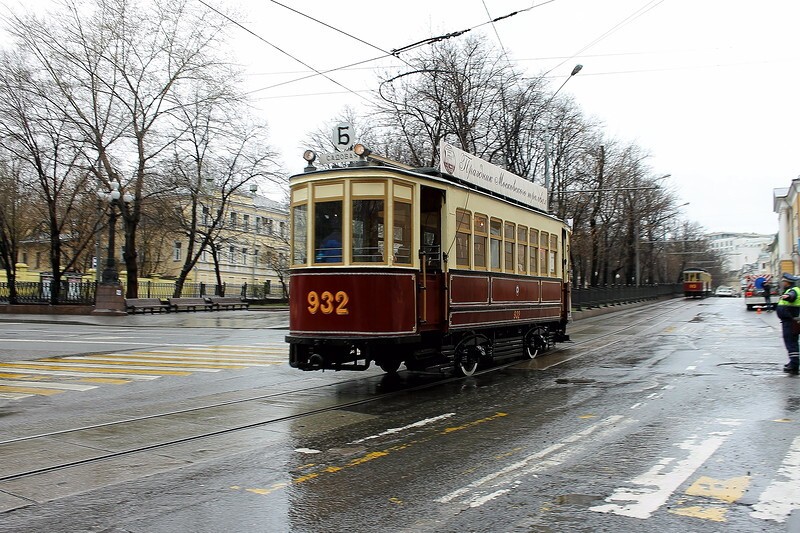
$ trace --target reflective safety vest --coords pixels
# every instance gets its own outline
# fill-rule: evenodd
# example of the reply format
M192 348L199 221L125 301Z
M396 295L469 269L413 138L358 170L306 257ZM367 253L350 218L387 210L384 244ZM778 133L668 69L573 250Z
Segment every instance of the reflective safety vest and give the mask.
M777 302L779 306L787 306L800 307L800 288L796 287L792 287L783 293L785 294L790 291L794 291L796 296L793 302L785 299L781 299Z

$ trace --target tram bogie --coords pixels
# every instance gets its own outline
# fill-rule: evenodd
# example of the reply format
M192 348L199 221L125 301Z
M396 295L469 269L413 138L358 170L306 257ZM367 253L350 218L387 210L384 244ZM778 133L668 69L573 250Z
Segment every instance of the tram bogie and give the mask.
M303 370L364 370L375 364L390 374L405 366L408 370L450 369L461 375L471 375L483 364L508 358L535 357L567 338L566 326L570 318L569 251L569 226L548 213L540 198L545 195L529 182L517 183L500 171L511 196L486 189L453 172L452 164L437 172L362 163L354 166L316 171L311 166L291 179L291 225L290 318L290 366ZM442 148L453 158L452 148L444 144Z

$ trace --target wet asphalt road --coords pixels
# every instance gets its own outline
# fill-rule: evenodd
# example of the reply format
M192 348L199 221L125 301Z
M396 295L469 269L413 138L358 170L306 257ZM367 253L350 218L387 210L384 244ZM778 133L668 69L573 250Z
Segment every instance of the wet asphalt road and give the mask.
M372 369L364 373L304 373L288 368L280 314L252 317L252 313L182 316L183 323L156 327L147 316L125 327L84 322L47 324L0 322L0 363L19 361L57 368L28 376L46 382L95 387L0 401L0 531L217 532L453 531L598 532L690 531L701 532L800 531L800 380L781 373L785 357L775 316L745 311L743 300L714 298L701 301L679 299L578 321L569 329L574 342L540 358L488 370L466 380L402 371L395 378ZM86 374L100 364L91 354L107 359L118 353L115 368L132 377L74 379L46 373L68 371L58 365L79 365ZM143 379L157 356L173 374ZM248 328L255 319L269 329Z

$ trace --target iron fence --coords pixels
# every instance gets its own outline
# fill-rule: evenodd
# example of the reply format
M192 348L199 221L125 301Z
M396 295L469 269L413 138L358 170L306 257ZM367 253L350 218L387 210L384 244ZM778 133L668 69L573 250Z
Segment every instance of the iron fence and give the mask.
M572 309L579 310L628 303L671 296L681 295L683 291L681 284L663 284L661 285L646 285L642 286L624 285L615 285L588 287L572 287Z
M96 281L87 282L70 280L62 280L57 304L84 305L93 305L96 297ZM52 282L48 280L36 282L15 282L16 302L22 304L51 304L52 292ZM10 290L8 282L0 282L0 303L10 303Z

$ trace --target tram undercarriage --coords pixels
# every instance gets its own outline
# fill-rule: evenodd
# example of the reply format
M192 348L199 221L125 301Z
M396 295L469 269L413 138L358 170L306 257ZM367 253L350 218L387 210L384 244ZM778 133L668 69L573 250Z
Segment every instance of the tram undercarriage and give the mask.
M375 339L358 339L339 337L289 337L290 347L290 366L303 370L367 370L373 362L387 373L396 373L403 363L409 371L433 370L452 371L455 375L470 376L481 366L507 359L534 358L552 348L556 342L568 341L564 326L558 323L544 323L524 327L516 326L488 329L451 332L443 336L437 332L411 336Z

